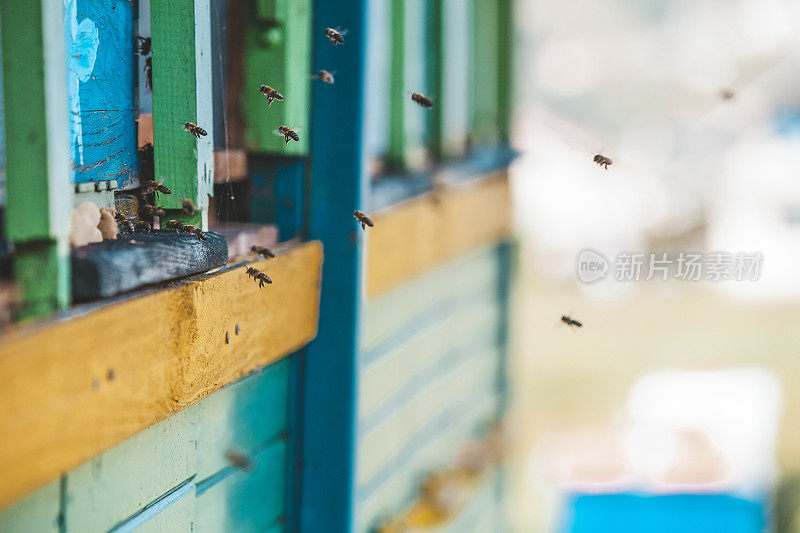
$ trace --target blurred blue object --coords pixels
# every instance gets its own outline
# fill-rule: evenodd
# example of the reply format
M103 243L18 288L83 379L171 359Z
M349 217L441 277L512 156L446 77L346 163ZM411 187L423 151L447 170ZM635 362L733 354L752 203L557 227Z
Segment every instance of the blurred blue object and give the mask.
M604 532L623 533L643 532L652 533L706 533L713 532L736 533L760 533L766 530L766 501L758 502L724 494L682 494L660 495L621 493L617 494L572 494L565 504L566 515L559 531L573 533L600 533Z

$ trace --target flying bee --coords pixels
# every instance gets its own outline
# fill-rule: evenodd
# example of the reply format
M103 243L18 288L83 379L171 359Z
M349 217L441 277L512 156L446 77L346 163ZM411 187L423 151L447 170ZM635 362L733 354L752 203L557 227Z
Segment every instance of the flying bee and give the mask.
M728 88L721 90L720 93L720 98L723 100L730 100L734 98L736 93L732 90Z
M326 70L320 70L316 76L325 83L333 85L335 80L333 74L336 72L330 72Z
M164 209L150 205L145 205L141 208L145 215L151 216L155 216L162 217L166 215L166 213Z
M247 267L246 273L248 276L253 278L253 280L258 282L260 288L263 288L264 284L271 284L272 280L264 273L252 267Z
M412 101L424 108L429 109L433 107L433 101L429 98L425 96L420 93L412 93L411 96Z
M152 57L148 56L145 60L144 70L146 78L146 87L152 92L153 87L152 74Z
M146 56L151 53L151 38L149 37L137 36L137 52L139 55Z
M147 234L151 233L152 229L151 224L145 221L140 221L135 224L134 228L136 233L147 233Z
M362 230L365 230L367 226L373 227L374 223L368 216L359 210L355 210L353 214L354 218L361 224Z
M188 216L194 216L200 209L195 205L191 199L184 199L182 202L182 209L184 213Z
M342 44L344 44L344 40L343 35L347 33L346 31L340 31L336 29L330 28L326 28L325 33L326 37L336 46Z
M154 192L159 192L163 194L171 194L171 190L169 188L154 180L148 180L143 186L141 193L145 195L150 194Z
M570 327L574 327L579 328L583 327L583 323L566 315L562 315L560 319L560 321Z
M608 165L612 165L612 160L604 155L598 154L594 156L593 161L599 165L600 166L604 166L606 170L607 168L608 170Z
M276 130L274 132L276 135L283 136L285 139L286 146L288 146L289 141L292 140L299 143L299 136L297 132L300 131L300 128L290 128L286 126L281 126Z
M284 96L280 92L273 88L269 86L265 85L261 85L259 91L263 95L267 97L268 106L271 106L272 101L275 100L281 101L284 100Z
M265 258L274 258L275 254L268 248L262 247L255 245L251 246L251 252L261 255Z
M186 122L188 123L183 124L184 129L188 132L192 134L198 139L202 136L206 136L207 132L195 124L190 122Z
M231 450L226 451L226 458L230 461L232 465L236 467L249 472L253 469L253 464L249 457L239 452Z

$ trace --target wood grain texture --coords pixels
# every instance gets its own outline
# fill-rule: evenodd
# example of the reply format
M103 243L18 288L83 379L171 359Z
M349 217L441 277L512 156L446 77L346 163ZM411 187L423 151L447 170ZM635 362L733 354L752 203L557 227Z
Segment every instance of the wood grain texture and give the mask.
M160 420L192 404L229 383L307 344L317 333L322 246L319 242L308 242L270 260L250 264L268 274L275 283L261 290L246 274L243 266L101 308L79 317L40 326L16 329L0 338L0 403L4 408L0 413L0 471L4 472L0 490L0 508ZM237 322L240 326L240 336L234 333ZM231 343L226 344L226 331Z
M372 215L375 225L369 230L367 252L367 298L374 298L405 281L411 279L436 266L476 248L506 238L511 233L510 190L506 170L501 170L480 181L444 186L434 191Z

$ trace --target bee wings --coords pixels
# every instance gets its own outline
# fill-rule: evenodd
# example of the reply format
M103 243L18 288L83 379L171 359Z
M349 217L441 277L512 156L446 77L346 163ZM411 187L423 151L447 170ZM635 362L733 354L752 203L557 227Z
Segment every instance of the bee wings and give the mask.
M291 127L290 130L296 133L297 133L301 132L303 128L301 127ZM273 129L273 134L283 137L284 135L285 137L284 133L280 132L279 129Z

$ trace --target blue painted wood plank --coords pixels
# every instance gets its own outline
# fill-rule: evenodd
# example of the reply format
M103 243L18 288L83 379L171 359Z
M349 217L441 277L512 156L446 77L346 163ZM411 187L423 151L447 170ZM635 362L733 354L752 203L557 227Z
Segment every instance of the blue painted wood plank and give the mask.
M135 120L136 116L134 78L135 58L133 47L133 3L127 0L65 0L65 28L68 44L68 78L71 155L75 163L72 179L76 183L93 181L116 180L121 188L130 188L138 186L138 168Z
M352 529L356 402L356 370L362 279L363 236L352 217L353 210L361 208L366 180L362 161L362 137L366 16L367 0L343 0L338 2L317 2L312 33L314 58L318 65L327 65L329 70L336 70L336 92L315 83L312 94L311 179L309 237L322 240L325 250L318 335L306 349L303 367L302 496L299 530L307 532L325 531L348 532ZM345 45L333 46L324 34L326 27L348 28Z
M32 495L14 504L0 512L0 531L7 533L27 533L31 532L44 533L55 533L59 531L59 522L61 494L60 486L62 481L57 480L36 492Z

